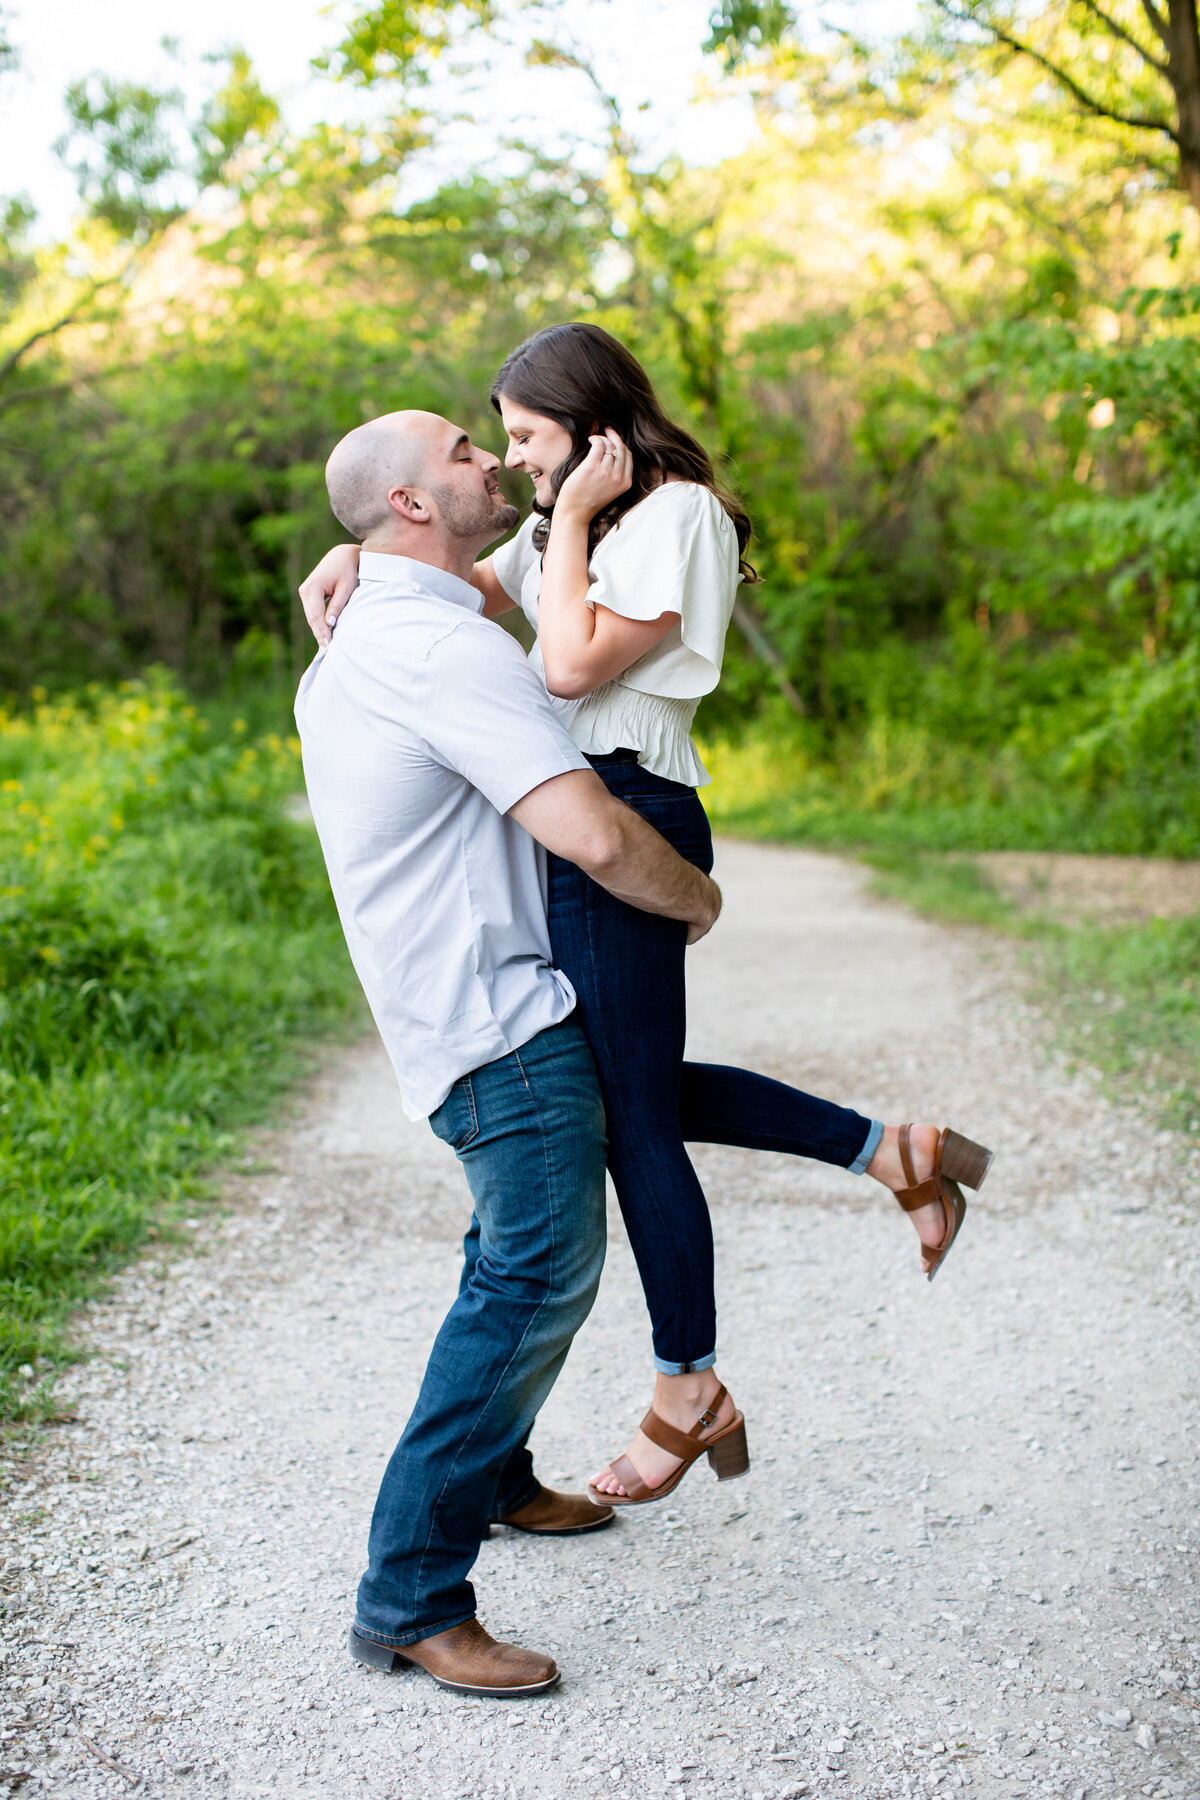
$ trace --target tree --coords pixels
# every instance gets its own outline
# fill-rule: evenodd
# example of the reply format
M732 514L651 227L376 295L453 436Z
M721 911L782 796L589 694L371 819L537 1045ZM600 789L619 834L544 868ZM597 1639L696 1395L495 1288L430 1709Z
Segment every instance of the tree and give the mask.
M1004 53L1029 59L1045 71L1083 114L1168 143L1173 176L1200 212L1200 31L1195 0L1115 0L1109 9L1092 0L1059 0L1023 25L1021 9L1008 0L934 0L935 5L964 43L989 43ZM1162 172L1163 161L1148 150L1146 165Z

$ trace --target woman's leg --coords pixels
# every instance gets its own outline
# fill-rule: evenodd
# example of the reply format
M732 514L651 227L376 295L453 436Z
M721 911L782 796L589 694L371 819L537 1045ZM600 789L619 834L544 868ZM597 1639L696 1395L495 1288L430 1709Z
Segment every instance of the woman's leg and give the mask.
M791 1154L841 1167L854 1174L867 1174L895 1193L909 1185L898 1146L898 1129L760 1074L731 1066L683 1063L680 1082L680 1120L682 1136L688 1143L712 1143ZM940 1244L946 1226L942 1205L933 1202L909 1215L925 1250L932 1251ZM932 1125L914 1124L911 1128L911 1149L919 1181L932 1172L939 1131Z
M682 1135L686 1142L704 1142L775 1151L799 1156L846 1168L857 1175L865 1172L884 1134L883 1123L768 1077L735 1067L683 1062L678 1100Z
M718 1392L712 1232L706 1201L683 1143L679 1122L679 1076L686 1028L684 974L686 927L620 903L571 864L550 858L549 911L554 960L576 987L579 1018L593 1050L608 1118L609 1166L651 1315L656 1376L654 1410L681 1430L690 1429ZM711 842L702 810L691 791L661 784L625 763L599 770L615 791L645 814L692 862L711 867ZM638 1433L626 1451L644 1481L655 1487L677 1468L677 1459ZM708 1431L716 1432L734 1420L733 1403L726 1397ZM620 1495L623 1486L607 1469L595 1478L601 1491Z
M608 1121L609 1166L650 1311L656 1370L667 1375L707 1367L715 1360L716 1336L712 1233L706 1200L684 1146L679 1123L679 1075L685 1029L684 990L685 927L681 923L642 912L615 899L574 866L552 858L549 883L551 938L555 961L576 987L579 1019L594 1053Z

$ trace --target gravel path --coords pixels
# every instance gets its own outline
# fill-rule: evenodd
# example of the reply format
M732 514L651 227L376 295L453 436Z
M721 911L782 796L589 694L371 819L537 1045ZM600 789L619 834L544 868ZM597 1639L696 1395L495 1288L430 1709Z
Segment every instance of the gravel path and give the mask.
M725 844L719 853L728 911L694 959L692 1052L756 1065L893 1117L942 1115L1002 1154L949 1267L931 1289L918 1278L915 1234L878 1193L840 1173L722 1149L699 1157L717 1222L725 1376L747 1413L754 1467L743 1482L718 1486L701 1466L672 1498L587 1539L543 1542L497 1532L476 1568L483 1619L495 1632L555 1653L566 1673L560 1690L538 1703L465 1703L416 1674L387 1677L351 1665L343 1642L378 1476L416 1390L427 1347L454 1290L466 1192L450 1153L402 1117L383 1053L370 1042L332 1061L316 1095L229 1186L229 1210L198 1223L195 1254L144 1260L84 1322L98 1355L69 1379L79 1415L5 1470L1 1783L22 1794L548 1800L594 1796L879 1796L965 1789L975 1797L1200 1795L1200 1634L1195 1603L1197 1169L1170 1134L1154 1135L1042 1052L1002 949L869 899L853 866L799 851ZM540 1471L564 1487L621 1447L650 1393L644 1316L630 1257L616 1235L600 1300L536 1431Z

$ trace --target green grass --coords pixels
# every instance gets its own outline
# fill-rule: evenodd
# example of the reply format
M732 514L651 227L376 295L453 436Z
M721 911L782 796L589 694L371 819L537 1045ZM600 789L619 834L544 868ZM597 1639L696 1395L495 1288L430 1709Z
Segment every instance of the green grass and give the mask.
M1046 961L1048 995L1061 1027L1077 1055L1113 1078L1157 1111L1164 1121L1195 1138L1200 1135L1200 917L1107 930L1073 929L1059 934Z
M925 734L893 725L843 744L837 761L823 760L807 751L801 735L752 730L737 742L707 741L701 751L714 783L703 795L714 826L733 835L838 848L853 845L880 851L963 853L997 850L1037 850L1200 858L1200 781L1194 771L1167 767L1130 768L1119 778L1092 787L1084 779L1070 780L1050 763L1043 768L1001 746L992 757L934 741Z
M69 1311L155 1231L164 1233L210 1191L211 1172L310 1061L319 1039L362 1017L314 833L284 816L284 801L300 784L297 747L275 734L258 740L236 718L220 738L166 679L149 679L0 720L0 1416L41 1417L52 1402L44 1374L71 1353L62 1331Z
M948 923L989 926L1025 936L1039 929L1035 923L1021 918L1008 900L993 885L970 857L924 855L902 847L858 849L858 857L874 870L873 889L883 897L901 900L929 917Z

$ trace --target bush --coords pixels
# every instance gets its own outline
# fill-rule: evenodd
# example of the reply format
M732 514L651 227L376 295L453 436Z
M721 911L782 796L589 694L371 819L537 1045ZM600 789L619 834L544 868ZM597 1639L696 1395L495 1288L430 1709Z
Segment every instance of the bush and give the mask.
M285 801L300 784L297 744L273 734L253 743L239 720L221 742L171 681L162 675L1 716L0 720L0 1145L0 1400L16 1407L25 1388L12 1371L62 1350L58 1334L66 1308L105 1270L143 1241L153 1216L203 1191L203 1169L231 1146L231 1131L263 1114L283 1083L303 1066L314 1037L357 1013L356 992L314 834L285 816Z

